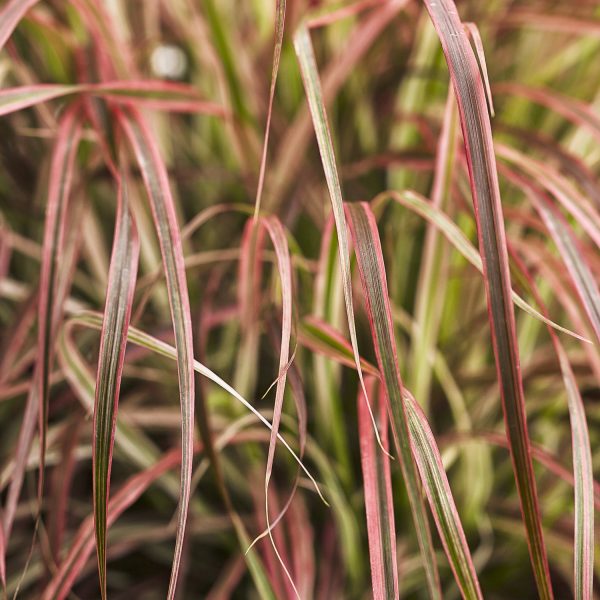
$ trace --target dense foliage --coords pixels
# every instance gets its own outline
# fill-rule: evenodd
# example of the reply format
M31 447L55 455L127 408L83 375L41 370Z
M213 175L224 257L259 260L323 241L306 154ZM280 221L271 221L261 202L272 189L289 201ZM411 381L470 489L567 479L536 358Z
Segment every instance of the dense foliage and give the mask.
M600 338L600 11L594 1L463 0L218 0L5 0L0 10L0 482L0 580L6 598L376 598L591 598L599 568L593 512L599 507Z

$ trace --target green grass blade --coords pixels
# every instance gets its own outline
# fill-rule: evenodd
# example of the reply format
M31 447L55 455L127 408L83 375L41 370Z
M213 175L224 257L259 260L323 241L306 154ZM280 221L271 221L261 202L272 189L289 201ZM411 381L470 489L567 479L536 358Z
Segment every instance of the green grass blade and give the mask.
M294 46L300 66L302 77L327 183L337 232L340 263L345 304L351 341L354 353L356 367L366 403L367 403L378 442L381 446L380 440L364 383L356 332L352 295L350 261L348 247L348 237L343 205L343 197L337 169L335 155L330 131L317 67L309 31L306 24L301 24L294 36Z
M214 372L197 360L193 360L193 369L214 383L230 395L256 417L263 425L272 431L272 424L246 399ZM128 332L128 341L172 360L178 360L178 351L172 346L134 327L129 327ZM327 504L314 477L280 433L276 437L312 483L316 492L324 503ZM84 311L71 318L71 322L95 329L101 329L102 318L97 312Z
M462 525L433 433L421 408L408 391L405 391L405 404L409 422L413 452L438 530L457 583L465 599L483 599L482 594Z
M471 264L483 275L483 263L480 255L475 247L471 243L458 226L442 211L425 198L412 191L397 192L393 191L386 191L375 197L372 202L373 209L377 210L380 204L390 199L413 211L436 226L453 246ZM518 293L511 289L511 296L514 304L534 318L561 332L586 343L591 343L590 340L579 334L560 325L541 313L524 300Z

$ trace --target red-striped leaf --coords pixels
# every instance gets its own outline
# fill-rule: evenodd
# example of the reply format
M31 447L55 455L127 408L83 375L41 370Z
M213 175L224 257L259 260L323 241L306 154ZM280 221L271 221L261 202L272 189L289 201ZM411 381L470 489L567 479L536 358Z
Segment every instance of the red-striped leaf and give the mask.
M434 436L422 410L409 392L405 390L406 409L409 420L412 448L422 482L428 498L438 531L457 583L464 598L483 599L482 594L462 525Z
M426 511L419 485L416 468L411 452L408 422L403 399L403 385L401 381L384 265L376 223L372 212L366 203L356 203L345 205L356 253L374 346L391 417L393 437L410 503L413 517L421 550L430 593L434 597L441 597L437 567Z
M546 551L544 543L536 484L532 464L514 316L511 295L511 287L502 210L489 117L484 87L475 56L466 36L453 0L424 0L441 42L457 99L467 158L478 231L480 251L483 260L485 285L493 345L507 431L510 442L516 484L520 499L534 573L540 597L545 600L553 597Z
M43 600L63 600L68 594L78 574L85 565L94 548L94 515L90 515L82 524L77 533L68 554L61 563L58 570L44 591L42 596ZM110 501L107 508L107 525L109 526L130 506L138 499L153 482L166 472L180 463L182 454L178 451L172 451L148 469L131 477Z
M194 418L194 402L193 345L190 310L181 239L166 169L155 140L144 120L135 110L131 109L125 113L119 113L119 120L128 137L134 151L146 186L162 254L176 343L182 426L182 458L180 499L174 557L168 594L169 599L174 598L181 559L191 488L191 483Z
M326 112L320 80L309 31L306 24L302 24L294 35L294 46L300 66L302 77L327 183L338 239L338 247L345 304L351 341L354 354L356 369L373 424L378 442L379 437L370 406L364 382L360 361L354 316L352 293L350 263L348 247L348 237L344 213L342 192L338 173L333 145Z
M40 432L40 494L43 483L43 468L45 456L45 444L49 379L52 364L54 340L62 311L62 303L68 291L68 281L59 286L60 266L64 280L69 279L70 267L64 264L62 255L65 243L65 226L68 215L68 206L75 156L81 133L81 125L77 107L72 107L63 117L60 123L53 152L49 181L38 299L38 326L37 357L33 380L27 400L15 455L15 466L7 496L3 522L5 538L9 539L22 484L26 460L30 449L35 428L35 417L38 413Z
M53 84L41 84L4 89L0 91L0 116L14 112L55 99L79 93L87 93L108 98L117 103L139 103L148 108L177 112L199 113L223 117L226 113L220 105L201 99L193 87L183 84L151 80L141 81L112 81L95 84L75 84L71 85Z
M273 548L298 598L300 598L298 591L286 566L276 546L271 530L268 501L269 497L269 484L272 473L273 464L283 404L289 359L289 351L292 323L292 272L287 240L284 230L279 220L275 217L267 217L261 221L268 232L276 252L278 270L280 275L282 292L282 323L281 342L278 374L276 386L276 394L265 477L265 501L266 523Z
M101 334L95 396L93 454L94 520L101 594L106 599L106 548L107 510L117 410L129 323L131 314L139 253L139 241L129 206L126 177L123 172L119 181L119 193L113 247L110 266L103 325Z
M375 443L373 431L364 399L360 397L362 391L360 389L357 408L360 448L368 534L373 596L374 600L386 600L398 597L398 583L396 541L389 458L381 453ZM377 411L383 446L387 449L388 420L385 400L382 395L378 400L378 409ZM370 376L366 381L371 398L377 398L376 389L377 380Z

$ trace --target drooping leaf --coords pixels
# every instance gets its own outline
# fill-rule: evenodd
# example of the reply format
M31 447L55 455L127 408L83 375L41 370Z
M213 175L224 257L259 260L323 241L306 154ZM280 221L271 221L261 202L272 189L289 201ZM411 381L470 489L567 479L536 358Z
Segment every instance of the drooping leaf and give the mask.
M195 359L193 365L194 370L210 380L230 395L250 412L266 427L271 430L272 424L246 399L214 372ZM129 342L148 349L157 354L177 361L178 353L176 348L134 327L129 327L127 335ZM312 483L316 492L324 503L328 505L314 477L280 433L276 437ZM71 322L91 328L101 330L102 318L98 313L88 311L82 311L71 317Z
M189 86L170 82L147 80L143 81L115 81L96 84L41 84L11 88L0 89L0 116L8 114L52 100L80 93L87 93L107 98L117 103L139 103L145 107L174 112L184 112L199 113L223 117L225 113L224 109L218 105L199 98L195 90Z
M301 24L294 36L294 46L300 66L302 77L327 183L338 237L338 247L345 303L351 342L354 353L356 367L364 397L370 412L378 441L379 437L368 399L361 367L355 323L352 297L350 263L348 248L348 237L344 212L342 191L339 179L334 150L326 112L320 80L309 31L306 24Z

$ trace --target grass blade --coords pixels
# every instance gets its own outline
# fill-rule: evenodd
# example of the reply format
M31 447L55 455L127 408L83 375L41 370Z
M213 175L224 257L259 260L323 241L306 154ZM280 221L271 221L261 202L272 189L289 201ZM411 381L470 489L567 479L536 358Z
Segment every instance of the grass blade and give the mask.
M488 110L484 87L475 56L466 36L453 0L424 1L439 36L448 65L458 104L466 151L477 225L494 351L507 432L511 447L511 454L535 579L540 597L545 600L553 597L546 550L544 544L537 490L534 476L526 417L523 384L521 379L515 320L511 296L511 287L502 210Z
M600 340L600 291L590 267L580 251L579 244L570 226L562 215L543 194L531 186L524 183L524 187L545 224L560 252L561 257L569 273L599 342Z
M133 148L146 186L159 241L164 265L176 344L178 375L180 392L182 444L181 478L180 499L174 557L168 594L169 600L174 599L181 558L190 496L193 453L194 401L193 345L190 310L181 239L166 169L158 148L143 118L132 109L126 113L119 113L121 124Z
M394 442L398 454L420 546L430 594L433 598L441 597L437 568L427 515L418 481L417 472L411 451L408 421L403 398L403 385L401 381L384 265L375 219L372 212L366 203L353 203L345 206L354 243L377 360L388 403L388 409L391 417Z
M0 13L0 49L3 48L9 38L21 20L30 8L37 4L38 0L9 0L2 9Z
M275 27L275 43L273 53L273 60L267 114L260 167L255 202L254 220L256 221L260 212L261 201L264 184L268 150L269 138L277 78L279 69L285 24L286 0L277 0L276 6Z
M402 192L388 191L380 193L372 202L373 209L377 210L378 206L386 200L391 199L416 213L436 226L454 247L467 260L481 273L484 273L482 260L480 254L456 224L442 211L425 198L410 190ZM512 289L511 294L513 303L534 318L559 331L586 343L591 343L589 339L552 321L529 304Z
M277 439L281 418L287 374L289 366L289 351L292 327L292 272L291 263L286 236L280 221L275 217L267 217L261 221L268 232L276 252L277 264L281 280L282 298L282 322L281 343L275 401L265 477L265 509L267 530L275 553L297 597L300 598L297 588L276 546L271 529L268 503L269 495L269 483L271 478Z
M413 454L421 477L441 539L457 583L464 598L471 599L483 599L482 594L464 532L436 442L425 415L420 407L409 392L405 391L405 404L409 421Z
M264 425L271 431L272 424L247 400L221 378L207 367L195 359L193 365L194 370L214 383L230 395L250 412ZM128 341L172 360L177 360L178 354L176 348L134 327L128 327ZM286 449L294 460L313 484L316 492L324 503L328 505L320 490L316 480L282 435L278 433L277 437L279 441ZM84 311L71 318L71 322L95 329L101 330L102 319L100 314L89 311Z
M86 93L107 98L117 103L139 103L148 108L173 112L183 112L200 113L222 117L226 114L224 108L219 105L200 98L193 87L183 84L151 80L139 81L112 81L95 84L74 84L70 85L54 84L41 84L2 89L0 93L0 116L19 111L57 98L61 98L79 93Z
M9 539L22 486L25 465L34 434L36 411L39 415L40 438L40 490L43 483L43 472L47 407L49 391L49 378L52 362L54 340L57 326L61 315L63 294L67 292L64 285L59 286L57 273L65 235L65 224L68 214L67 208L70 191L76 151L81 133L81 123L77 113L78 108L74 107L64 115L59 126L51 164L40 277L38 303L38 356L33 377L33 382L27 400L15 456L15 468L7 496L3 522L5 538Z
M119 393L127 339L127 330L130 322L139 253L139 241L128 202L126 177L122 174L119 183L119 194L113 248L110 265L103 325L101 334L96 386L94 421L93 456L94 520L101 594L103 599L107 597L106 582L106 551L107 509L110 485L110 479Z
M62 562L58 570L46 588L42 596L43 600L62 600L67 596L78 574L84 566L94 547L94 516L90 515L81 525L68 554ZM131 477L109 502L107 509L107 524L111 525L124 511L136 501L153 482L165 473L179 464L181 460L181 452L173 451L166 455L148 469Z
M361 459L363 478L373 593L374 600L384 600L399 597L396 548L396 537L392 496L390 466L389 459L379 451L376 445L364 398L359 397L363 392L359 390L358 407L358 421ZM379 401L379 423L384 446L387 450L387 410L383 397ZM366 380L372 398L376 398L376 379L371 377Z
M306 24L302 24L294 35L294 46L300 66L303 81L328 187L337 232L341 274L349 329L356 367L365 401L369 407L369 411L379 445L382 447L370 406L362 372L355 325L351 283L351 277L347 229L344 213L342 192L338 174L332 140L326 113L319 76L309 31Z
M590 600L593 596L594 547L594 483L592 454L584 404L579 391L576 379L567 354L558 337L551 327L547 328L559 362L565 388L571 428L575 511L574 544L574 587L576 600ZM532 277L523 265L522 270L537 302L545 313L547 312L540 294L536 287Z

